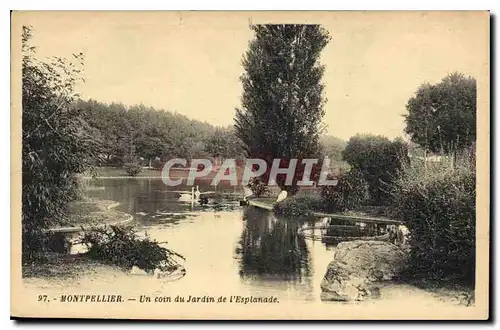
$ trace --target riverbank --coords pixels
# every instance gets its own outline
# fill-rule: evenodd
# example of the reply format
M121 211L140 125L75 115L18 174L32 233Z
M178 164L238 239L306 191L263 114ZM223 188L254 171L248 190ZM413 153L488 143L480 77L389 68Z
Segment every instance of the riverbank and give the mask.
M113 225L122 225L127 224L133 221L133 215L113 209L119 205L119 203L111 200L102 200L87 198L73 202L70 206L70 212L66 217L59 220L57 225L48 229L49 232L77 232L81 230Z
M282 304L303 303L312 308L324 308L325 314L342 307L347 313L352 313L352 308L409 308L416 305L433 306L437 310L458 305L447 298L450 294L433 293L402 283L392 283L380 298L352 304L320 301L320 284L327 266L332 259L334 250L312 241L297 239L294 222L287 222L283 219L275 219L270 212L261 212L254 208L240 208L236 211L208 212L204 210L176 209L179 204L175 195L156 193L163 187L161 182L153 181L149 184L135 184L127 191L123 187L131 185L131 180L123 180L121 186L111 181L105 181L107 198L120 201L126 212L133 214L142 212L140 224L136 229L141 235L147 231L149 237L160 242L168 242L168 247L185 256L187 261L183 264L188 274L179 280L159 279L154 276L134 274L129 271L79 256L71 259L58 255L40 265L25 265L23 283L29 295L43 292L51 296L72 293L108 293L134 297L144 294L152 296L173 292L177 295L207 294L260 295L276 295ZM191 215L185 219L164 223L163 216L171 217L173 211ZM217 288L212 285L224 278L224 288ZM272 269L288 269L287 273L272 274ZM291 261L296 267L289 267ZM148 204L140 204L147 199Z
M124 293L130 288L132 281L142 283L141 290L172 281L168 279L159 280L153 276L133 274L114 266L90 259L82 255L70 256L53 255L46 262L39 264L23 264L23 282L25 287L37 292L42 288L46 292L57 294L65 292L70 289L91 292L95 292L102 288L108 288L112 287L115 292ZM393 308L397 306L433 306L437 308L450 307L469 307L474 305L474 291L467 288L447 286L447 287L421 286L409 283L399 282L389 282L383 287L382 296L355 303L355 305L361 305ZM340 304L347 306L353 305L353 303L335 303L340 309ZM333 302L320 302L327 307ZM173 281L179 279L174 277Z
M424 280L412 281L400 279L394 281L383 284L383 297L373 299L377 301L381 298L385 301L403 299L406 294L410 294L415 296L411 298L426 300L435 299L448 305L468 307L474 305L474 289L465 285ZM315 216L327 216L343 220L364 221L369 220L380 224L389 219L384 219L382 216L386 214L383 209L366 207L357 211L350 211L339 213L331 214L312 212ZM267 197L256 198L251 200L249 205L255 207L266 210L273 211L273 207L275 203L275 198ZM370 242L370 238L365 240Z
M93 279L104 278L110 275L114 277L118 274L125 276L131 276L144 275L145 277L156 278L143 271L139 273L124 269L114 265L101 261L91 259L85 254L57 254L47 254L43 263L24 263L22 269L22 276L25 284L32 284L48 286L66 286L73 285L83 280L93 281ZM185 270L183 266L179 264L177 268L167 273L161 275L162 281L169 281L176 280L185 275Z
M95 167L95 173L97 178L134 178L134 177L128 175L125 169L120 167ZM135 177L136 178L161 178L161 170L144 167ZM86 173L85 177L91 177L90 173Z
M118 167L96 167L93 174L89 173L85 173L83 176L84 179L111 180L124 179L140 179L144 180L151 179L162 179L162 172L160 169L156 169L144 167L136 176L131 176L127 174L124 168ZM189 176L190 170L189 168L171 168L168 173L169 178L175 181L182 180L182 185L186 184ZM211 172L201 177L195 178L193 186L199 185L202 186L210 185L212 191L215 187L211 184L218 172L218 168L213 168ZM236 186L240 188L242 187L242 181L245 168L243 167L237 167L235 170L236 182ZM298 195L319 193L318 187L312 186L305 186L300 189ZM217 186L222 188L234 188L234 186L230 180L226 179L221 179ZM270 186L268 187L270 195L275 199L282 190L277 186Z
M356 221L360 221L396 224L400 222L386 218L387 213L384 208L372 207L365 207L358 210L351 210L333 213L325 212L319 209L311 208L304 210L304 213L309 212L313 215L319 217L335 217L341 220L345 220L356 219ZM276 202L276 197L260 197L258 198L254 198L250 200L250 205L272 211Z

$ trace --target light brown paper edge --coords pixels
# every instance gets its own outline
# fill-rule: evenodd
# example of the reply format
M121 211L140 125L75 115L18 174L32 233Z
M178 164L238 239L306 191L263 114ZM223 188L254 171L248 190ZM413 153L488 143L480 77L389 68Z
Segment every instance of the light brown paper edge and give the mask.
M170 305L161 313L148 311L148 305L126 304L118 310L106 311L104 306L96 305L96 313L88 314L79 312L79 304L65 305L65 311L43 308L26 310L23 306L24 299L21 272L21 103L21 57L19 56L21 47L21 28L25 11L11 12L11 238L11 317L66 318L161 319L275 319L360 320L391 319L396 320L417 319L440 320L438 319L463 320L469 319L484 320L489 318L489 278L490 198L489 194L490 174L490 43L485 51L484 64L482 74L477 77L477 146L476 245L476 299L475 306L456 312L441 310L428 310L416 308L412 310L387 311L377 308L359 310L364 314L357 314L356 308L347 313L342 307L342 314L335 314L335 305L317 310L306 304L294 303L279 304L277 308L271 308L267 305L241 307L230 304L218 309L208 305L197 305L188 310L177 309L176 305ZM213 12L178 12L170 11L161 13L176 23L182 16L197 15L201 21L204 15L220 15L222 20L224 15L242 15L248 17L249 22L258 23L320 23L321 18L332 13L327 11L287 12L273 11L269 12ZM470 15L480 15L484 20L488 20L488 29L485 33L490 41L490 17L488 11L470 11ZM425 12L396 11L392 15L418 15ZM369 12L350 11L337 13L358 15ZM78 15L80 12L60 12L66 15ZM431 12L435 14L450 15L454 12ZM387 14L387 11L370 12L370 14ZM145 15L159 12L141 12ZM104 12L93 12L99 15L107 14Z

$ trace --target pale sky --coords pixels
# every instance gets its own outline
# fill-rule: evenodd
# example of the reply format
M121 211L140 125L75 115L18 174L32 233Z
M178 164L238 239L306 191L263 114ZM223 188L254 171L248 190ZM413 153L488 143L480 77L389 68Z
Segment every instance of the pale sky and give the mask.
M322 24L330 33L333 39L323 52L321 61L326 67L324 78L326 103L324 121L330 134L346 139L357 133L381 134L391 138L403 135L405 104L422 82L434 83L454 70L477 77L484 74L489 58L489 19L487 13L431 12L423 14L415 12L327 12L286 13L184 12L29 12L18 15L19 22L32 25L34 32L33 44L37 47L39 56L59 56L70 57L72 53L84 52L86 57L84 78L87 82L77 88L85 99L90 98L105 102L121 102L127 105L141 104L174 111L216 125L233 125L234 109L240 105L241 87L239 77L242 73L241 59L252 36L248 23L302 23L306 22Z

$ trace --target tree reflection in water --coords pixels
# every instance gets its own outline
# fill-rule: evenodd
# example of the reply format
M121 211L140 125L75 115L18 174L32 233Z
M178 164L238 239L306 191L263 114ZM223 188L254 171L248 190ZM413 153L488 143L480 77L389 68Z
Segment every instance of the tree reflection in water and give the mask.
M246 222L237 251L240 261L240 276L244 277L276 277L283 280L301 281L302 279L310 277L310 262L309 253L304 238L296 233L301 224L301 220L278 218L271 212L253 207L247 207L244 211L243 218Z

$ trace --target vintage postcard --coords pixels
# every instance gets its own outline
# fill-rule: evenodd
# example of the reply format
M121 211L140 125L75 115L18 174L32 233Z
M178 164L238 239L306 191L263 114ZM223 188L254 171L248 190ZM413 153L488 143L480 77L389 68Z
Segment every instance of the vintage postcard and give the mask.
M12 318L74 318L168 320L368 320L485 320L489 318L490 176L490 14L486 11L175 12L171 11L13 11L11 17L12 218L11 311Z

